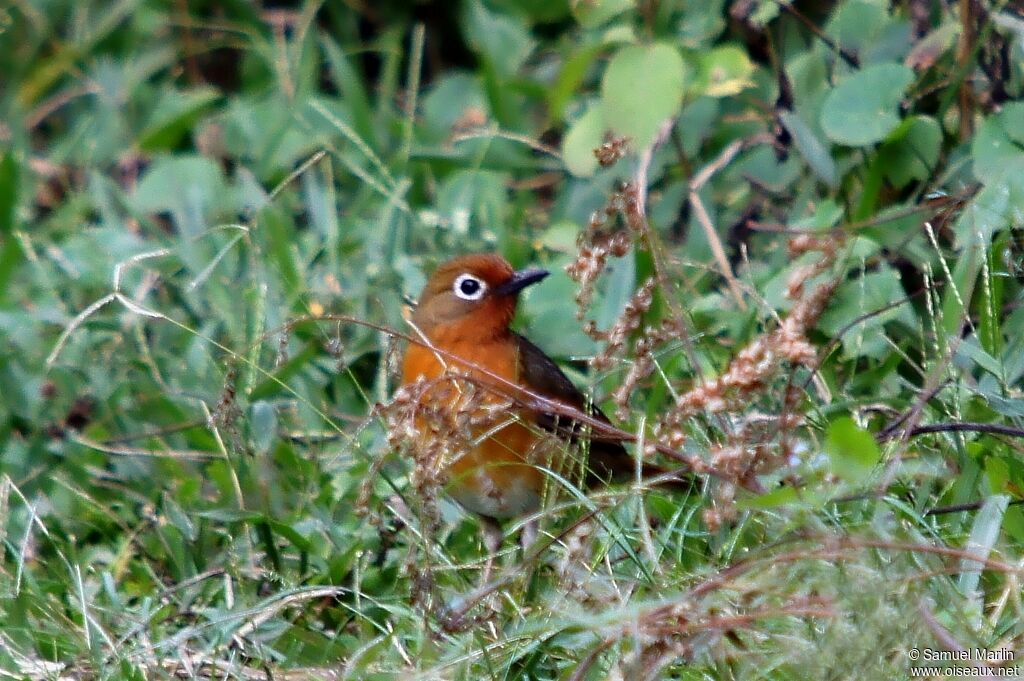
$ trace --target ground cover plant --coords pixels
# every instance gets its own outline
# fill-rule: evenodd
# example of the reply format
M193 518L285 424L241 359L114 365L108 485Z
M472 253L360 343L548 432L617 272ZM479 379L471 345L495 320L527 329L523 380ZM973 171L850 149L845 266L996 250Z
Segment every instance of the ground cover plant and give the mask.
M13 0L0 14L0 678L830 679L1010 675L1021 647L1024 453L1024 10L1018 2L629 0L290 3ZM516 538L526 519L510 523L489 582L477 523L445 498L436 462L408 442L416 406L396 378L410 304L439 261L480 250L553 271L523 299L517 323L610 417L636 456L692 474L699 484L688 495L637 483L586 492L554 476L537 543L524 552Z

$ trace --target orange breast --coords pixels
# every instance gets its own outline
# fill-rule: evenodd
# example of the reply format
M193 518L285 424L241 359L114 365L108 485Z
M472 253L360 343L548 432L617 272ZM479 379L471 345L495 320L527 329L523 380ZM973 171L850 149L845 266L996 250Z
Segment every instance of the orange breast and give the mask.
M427 421L442 414L448 424L456 421L457 411L467 425L468 437L451 438L452 442L469 442L464 446L453 446L442 464L445 471L446 491L462 505L473 512L495 518L506 518L530 513L538 509L543 499L547 477L541 468L549 468L555 448L531 425L529 413L511 406L508 396L500 392L500 388L490 389L469 381L446 377L429 386L421 396L422 414L415 419L421 446L430 444L424 438L437 438L445 429ZM406 353L403 364L403 384L411 384L421 377L431 381L444 375L446 365L483 383L494 385L494 379L472 367L482 367L508 381L518 383L520 376L517 345L510 338L484 343L442 338L433 341L464 361L456 362L424 346L411 344Z

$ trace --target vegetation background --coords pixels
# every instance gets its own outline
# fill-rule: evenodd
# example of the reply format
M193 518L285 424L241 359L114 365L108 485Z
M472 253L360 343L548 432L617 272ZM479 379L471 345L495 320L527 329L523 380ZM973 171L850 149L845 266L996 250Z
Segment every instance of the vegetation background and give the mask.
M1018 1L490 0L270 4L179 0L8 0L0 17L0 678L148 678L775 679L904 678L915 650L990 649L1000 663L1021 647L1024 454L1024 7ZM555 272L524 299L520 322L655 460L700 468L703 493L677 496L633 486L585 495L569 488L543 514L540 550L522 558L510 523L494 586L478 587L484 557L475 522L442 498L425 504L422 476L408 455L392 456L403 414L391 403L403 305L438 261L468 251L493 251Z

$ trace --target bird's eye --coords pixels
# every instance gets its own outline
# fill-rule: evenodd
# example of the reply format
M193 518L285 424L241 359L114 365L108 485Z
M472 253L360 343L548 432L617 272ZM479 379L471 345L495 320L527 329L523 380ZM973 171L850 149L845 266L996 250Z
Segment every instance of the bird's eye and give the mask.
M453 291L459 298L472 301L480 300L486 291L486 284L478 278L470 274L461 274L456 279L453 285Z

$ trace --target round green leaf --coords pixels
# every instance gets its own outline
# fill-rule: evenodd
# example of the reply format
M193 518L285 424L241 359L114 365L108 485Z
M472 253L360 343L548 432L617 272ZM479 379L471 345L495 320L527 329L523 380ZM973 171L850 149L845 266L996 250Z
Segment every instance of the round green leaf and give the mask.
M632 8L634 3L630 0L594 0L586 2L577 2L572 4L572 14L581 25L587 28L593 28L603 24L612 18Z
M998 114L987 118L979 128L972 145L972 150L974 173L979 180L992 184L997 184L1007 178L1018 181L1024 169L1024 103L1010 103Z
M849 482L858 483L864 481L881 459L881 453L872 435L857 425L851 417L845 416L837 419L831 423L827 431L825 448L830 460L832 471L840 477Z
M674 47L664 44L633 45L622 48L612 59L602 79L601 94L605 123L615 134L630 138L634 149L643 149L652 142L663 122L678 114L682 103L685 74L685 66L681 56Z
M571 173L580 177L592 176L598 167L598 160L593 151L603 143L605 128L604 117L600 106L591 106L571 127L563 140L562 149L563 159L566 166Z
M914 180L924 180L929 177L938 160L942 139L941 129L936 119L926 116L915 116L904 121L885 144L880 152L885 175L894 186L902 188Z
M898 106L906 89L915 77L911 69L899 64L887 63L868 67L842 80L826 97L821 114L822 127L828 137L835 142L850 146L865 146L881 141L899 125Z
M699 60L699 71L696 88L699 94L714 97L721 97L735 95L753 84L750 78L754 68L745 50L733 45L726 45L701 53Z
M541 248L565 254L575 254L577 250L579 227L576 223L570 220L559 220L548 227L538 238L535 243Z

